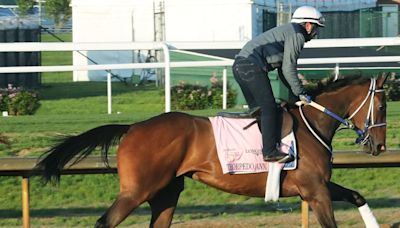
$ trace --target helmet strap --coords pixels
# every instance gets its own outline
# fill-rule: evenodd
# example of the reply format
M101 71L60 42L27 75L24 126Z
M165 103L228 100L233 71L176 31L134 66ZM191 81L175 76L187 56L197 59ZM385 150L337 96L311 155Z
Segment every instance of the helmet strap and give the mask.
M317 24L313 24L312 22L312 26L313 26L311 31L310 34L311 38L313 38L317 35L318 31L318 25Z
M304 22L306 23L302 23L307 33L306 37L305 35L306 42L307 42L314 38L317 34L318 30L318 26L316 24L309 22Z

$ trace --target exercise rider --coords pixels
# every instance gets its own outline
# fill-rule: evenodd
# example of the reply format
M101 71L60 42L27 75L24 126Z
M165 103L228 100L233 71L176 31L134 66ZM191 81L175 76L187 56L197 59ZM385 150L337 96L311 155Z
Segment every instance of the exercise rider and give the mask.
M313 7L309 6L304 6L297 8L292 17L291 23L279 26L271 29L263 33L246 43L245 45L236 57L232 68L234 76L240 87L250 109L261 107L261 126L263 146L262 151L264 160L271 162L277 161L282 163L290 161L293 157L279 150L280 137L278 134L280 128L277 113L277 107L268 76L268 72L277 69L281 70L280 78L300 100L310 102L311 98L306 94L304 89L298 76L297 67L297 61L305 42L310 41L317 33L319 27L324 27L324 19L321 13Z

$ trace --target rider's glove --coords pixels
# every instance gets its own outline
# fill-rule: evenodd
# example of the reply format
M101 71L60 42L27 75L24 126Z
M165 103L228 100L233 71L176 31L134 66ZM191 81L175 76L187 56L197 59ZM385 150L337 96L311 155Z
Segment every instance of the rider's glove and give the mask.
M311 103L312 99L310 98L312 97L306 94L300 94L299 97L300 100L308 104Z

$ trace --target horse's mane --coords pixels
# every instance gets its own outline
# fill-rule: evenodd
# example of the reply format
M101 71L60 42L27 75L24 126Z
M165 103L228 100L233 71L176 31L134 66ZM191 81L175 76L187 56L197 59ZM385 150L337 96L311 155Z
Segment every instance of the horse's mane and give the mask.
M336 80L333 76L325 79L320 80L316 85L317 86L309 87L307 88L307 92L314 97L323 93L336 90L345 86L356 85L364 83L370 80L369 79L368 77L364 77L361 75L352 75L350 76L346 76L343 78Z

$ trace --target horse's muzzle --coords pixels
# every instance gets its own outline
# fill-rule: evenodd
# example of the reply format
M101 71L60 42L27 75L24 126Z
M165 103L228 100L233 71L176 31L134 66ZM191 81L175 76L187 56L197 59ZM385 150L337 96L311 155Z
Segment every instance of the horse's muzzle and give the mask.
M378 156L379 154L384 152L386 151L386 147L384 143L374 143L373 140L370 139L366 145L364 146L364 150L365 152L370 154L374 156Z

